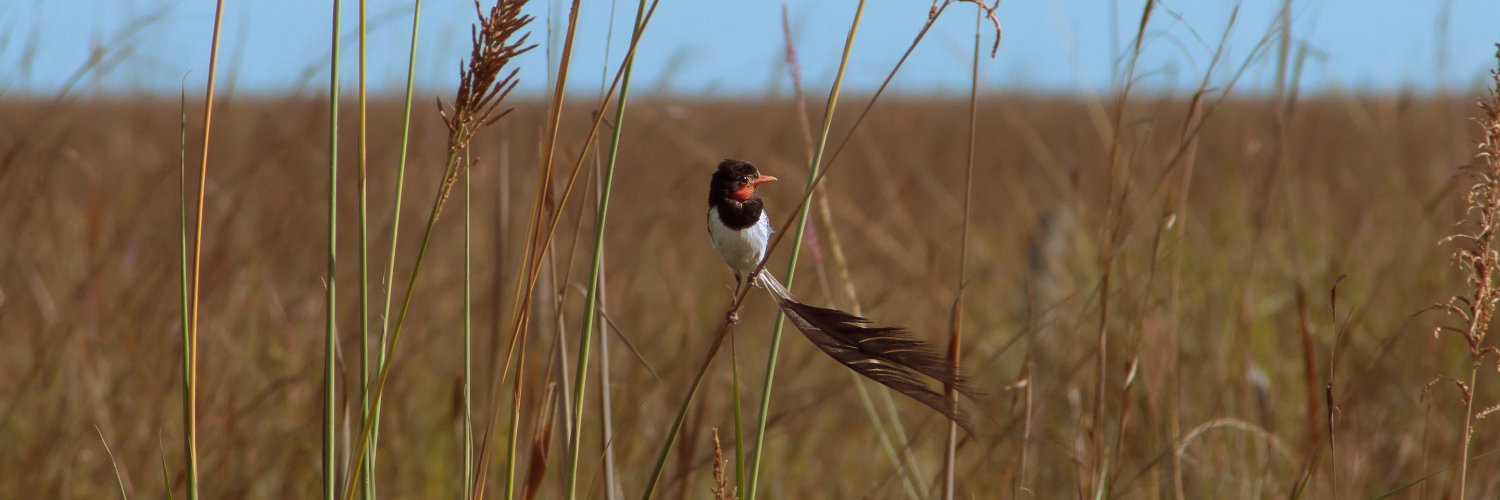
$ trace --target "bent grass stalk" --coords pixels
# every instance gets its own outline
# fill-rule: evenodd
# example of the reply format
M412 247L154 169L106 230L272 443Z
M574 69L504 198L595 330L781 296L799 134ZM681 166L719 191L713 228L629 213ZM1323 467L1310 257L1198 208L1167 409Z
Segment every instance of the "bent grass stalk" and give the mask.
M206 184L218 53L222 22L223 0L218 0L216 4L209 63L209 72L206 84L204 103L204 120L196 216L192 264L192 282L189 305L184 315L186 328L184 348L185 391L184 396L184 419L185 423L184 444L187 467L187 496L189 500L198 500L198 477L196 409L198 327L200 296L200 284L204 210L206 194Z

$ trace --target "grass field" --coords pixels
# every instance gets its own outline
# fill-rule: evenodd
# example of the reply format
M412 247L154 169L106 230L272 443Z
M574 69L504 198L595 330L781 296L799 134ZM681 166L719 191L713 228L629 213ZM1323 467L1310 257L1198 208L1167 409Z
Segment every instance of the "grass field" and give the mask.
M1249 52L1228 51L1239 13L1234 9L1216 46L1190 27L1202 83L1186 93L1142 85L1158 68L1136 68L1143 50L1184 17L1147 0L1106 95L981 92L980 57L1001 42L998 2L935 1L925 27L955 4L975 18L969 95L865 94L841 88L866 2L859 1L838 63L829 89L803 89L792 26L783 10L786 74L796 92L735 99L630 94L631 55L604 69L598 94L577 92L572 56L578 16L545 18L550 91L510 95L536 29L524 0L482 6L456 93L423 89L366 100L366 2L334 2L330 47L328 95L218 95L219 1L203 95L128 98L90 91L0 98L0 313L0 498L313 498L622 498L1470 498L1500 495L1495 367L1500 349L1486 339L1500 295L1500 97L1500 71L1483 94L1300 92L1304 62L1317 56L1295 40L1289 0ZM723 158L744 159L782 180L758 191L785 242L764 263L806 301L907 328L934 352L829 321L842 315L751 290L740 298L704 227L704 186ZM1274 69L1274 88L1236 91L1248 68ZM101 51L78 71L78 82L119 62ZM633 34L647 32L656 2L640 1ZM418 68L415 2L409 68ZM781 341L781 310L797 324Z
M1470 163L1477 134L1470 97L1305 96L1283 121L1272 101L1232 100L1217 108L1198 141L1190 187L1169 164L1187 102L1142 98L1128 105L1117 234L1109 289L1107 377L1100 419L1093 416L1109 137L1105 102L994 94L980 99L962 367L989 396L982 432L958 448L960 492L978 498L1084 496L1100 455L1091 442L1099 434L1112 497L1172 497L1177 469L1187 497L1286 497L1310 469L1306 498L1365 497L1437 473L1399 496L1426 499L1453 494L1463 418L1459 392L1441 384L1423 401L1423 385L1438 374L1463 378L1467 350L1429 335L1440 316L1413 314L1463 288L1463 277L1440 242L1464 212L1457 166ZM178 103L174 101L9 101L0 106L0 226L11 240L0 248L0 443L0 497L99 498L116 492L111 455L132 497L160 497L164 480L182 494L178 270ZM205 224L198 427L203 493L211 498L302 498L318 484L324 208L327 102L231 99L218 103ZM646 98L632 104L632 126L625 128L606 243L613 425L619 487L630 497L639 491L685 387L730 299L730 277L710 248L703 227L703 188L717 159L741 157L786 180L762 190L774 220L783 221L797 201L808 154L791 101L725 102ZM962 207L966 101L905 99L882 102L853 138L825 183L832 229L815 216L795 289L810 302L853 308L834 251L841 253L863 313L941 343L949 329ZM766 447L763 493L769 498L904 497L902 474L911 474L919 497L934 492L946 427L935 412L898 398L899 432L882 408L887 435L910 441L894 466L846 371L791 332L785 340ZM462 490L462 218L452 207L440 221L382 416L377 488L389 498L454 496ZM545 109L523 102L517 111L474 139L475 374L490 374L496 341L505 341L514 269ZM562 390L553 346L560 334L575 351L587 261L593 200L567 206L538 290L522 450L542 431L543 400ZM703 498L713 487L711 429L717 428L732 459L733 411L729 357L720 355L671 457L660 494ZM734 337L744 399L754 400L774 307L753 294ZM371 105L371 200L387 200L392 186L400 103L378 100ZM429 194L437 182L446 131L433 115L417 114L408 192ZM1500 429L1478 420L1469 491L1494 496L1500 484L1493 455ZM564 438L555 435L540 456L523 450L520 471L546 462L540 496L560 495ZM581 492L603 496L598 429L589 423L580 470ZM358 393L341 383L340 454L357 441ZM567 107L559 156L572 161L589 108ZM343 326L340 368L353 380L357 331ZM1475 408L1500 400L1482 372ZM353 227L340 234L340 261L354 260ZM1324 385L1331 381L1335 406L1330 450ZM357 325L355 302L340 303L339 324ZM412 202L405 232L417 232L422 203ZM383 208L371 231L380 243L388 232ZM351 180L339 202L351 214L356 204ZM476 412L489 407L486 385L476 386ZM1165 208L1181 192L1189 201L1180 211Z

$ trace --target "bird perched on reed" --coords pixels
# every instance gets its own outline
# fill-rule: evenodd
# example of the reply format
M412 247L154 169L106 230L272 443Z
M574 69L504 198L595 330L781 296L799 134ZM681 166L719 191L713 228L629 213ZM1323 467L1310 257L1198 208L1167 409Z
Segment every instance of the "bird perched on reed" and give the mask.
M809 305L799 301L765 269L756 272L765 256L772 232L763 200L755 196L757 187L777 179L760 173L754 165L740 160L726 159L719 163L710 181L708 200L707 226L714 248L734 272L737 295L744 286L757 286L766 290L788 318L814 345L847 368L929 406L973 434L972 421L943 392L950 387L972 400L975 396L967 381L956 369L952 362L927 343L901 328L874 326L870 320L840 310Z

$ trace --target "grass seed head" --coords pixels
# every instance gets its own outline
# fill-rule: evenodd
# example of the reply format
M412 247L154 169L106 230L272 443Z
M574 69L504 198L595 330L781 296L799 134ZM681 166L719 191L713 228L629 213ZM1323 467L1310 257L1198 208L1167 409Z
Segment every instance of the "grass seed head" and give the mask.
M440 204L445 201L453 185L469 165L461 165L456 159L478 130L496 121L513 110L502 104L518 84L517 73L519 68L510 68L512 60L535 48L536 44L527 44L530 33L521 32L534 18L521 12L526 0L498 0L486 15L477 0L474 5L478 21L471 29L471 54L467 62L459 68L460 83L452 104L446 105L439 99L439 112L448 131L448 159L441 190Z

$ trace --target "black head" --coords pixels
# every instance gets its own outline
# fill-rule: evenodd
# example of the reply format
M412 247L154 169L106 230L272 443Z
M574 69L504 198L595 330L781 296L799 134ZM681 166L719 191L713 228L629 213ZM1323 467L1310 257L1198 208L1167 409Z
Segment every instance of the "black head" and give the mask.
M752 198L757 185L776 180L775 177L762 175L755 166L747 162L731 159L727 159L720 162L711 179L709 198L710 205L727 200L738 202L744 202Z

